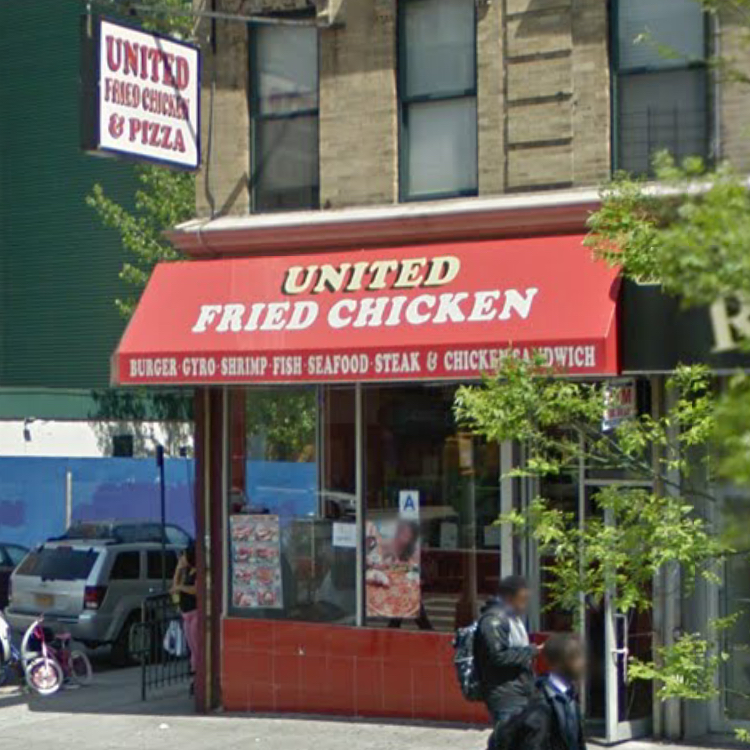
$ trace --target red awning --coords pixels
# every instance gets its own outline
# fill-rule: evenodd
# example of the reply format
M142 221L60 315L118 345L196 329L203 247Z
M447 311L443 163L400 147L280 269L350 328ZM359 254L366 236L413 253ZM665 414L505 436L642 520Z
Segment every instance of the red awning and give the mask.
M243 258L162 264L157 267L116 352L113 365L113 381L117 384L190 384L465 379L492 370L509 350L525 357L540 351L555 367L570 374L612 375L618 372L616 321L617 272L592 258L580 235L394 248L312 255Z

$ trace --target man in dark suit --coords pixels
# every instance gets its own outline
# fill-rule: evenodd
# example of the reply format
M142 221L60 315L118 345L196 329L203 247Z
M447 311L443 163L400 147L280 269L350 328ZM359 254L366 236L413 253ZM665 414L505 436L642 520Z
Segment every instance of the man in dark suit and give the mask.
M582 750L586 748L583 730L583 722L577 695L576 686L585 674L585 656L583 647L578 638L569 634L559 634L551 637L545 644L545 655L550 671L538 681L538 687L543 700L546 705L548 717L548 731L547 750Z
M544 653L550 671L536 682L537 691L523 710L512 717L494 737L494 747L498 750L586 750L581 713L576 691L576 687L585 672L585 654L580 642L574 635L560 634L550 637L545 644Z

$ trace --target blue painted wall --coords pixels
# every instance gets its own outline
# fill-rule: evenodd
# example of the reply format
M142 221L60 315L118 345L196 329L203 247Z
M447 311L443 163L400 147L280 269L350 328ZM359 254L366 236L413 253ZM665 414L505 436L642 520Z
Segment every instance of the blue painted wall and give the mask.
M63 532L65 527L65 501L66 471L72 472L73 518L79 520L126 519L159 519L159 495L158 472L154 459L102 458L73 459L28 457L0 457L0 540L31 546ZM191 459L168 458L165 465L167 518L193 534L195 525L192 496L194 465Z
M73 518L79 520L132 519L155 520L159 518L159 495L158 472L154 459L104 458L73 459L28 457L0 457L0 541L31 546L64 532L66 472L71 471L73 482ZM261 506L284 517L313 515L316 507L317 468L315 463L295 463L247 461L247 494L254 506ZM165 465L167 519L194 535L195 527L193 487L194 463L192 459L168 458Z

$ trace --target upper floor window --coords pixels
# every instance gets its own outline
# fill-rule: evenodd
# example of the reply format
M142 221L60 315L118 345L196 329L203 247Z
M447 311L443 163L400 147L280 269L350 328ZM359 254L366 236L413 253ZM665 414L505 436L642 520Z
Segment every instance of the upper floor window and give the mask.
M252 156L251 181L253 210L257 212L319 208L319 154L318 139L319 117L318 90L318 33L315 27L262 25L251 27L250 59L251 77Z
M644 174L650 172L653 153L662 150L668 151L678 160L691 155L707 157L709 144L708 73L706 62L706 20L699 3L694 0L617 0L615 17L616 27L614 57L616 74L615 81L615 167L629 172Z
M477 101L475 0L401 0L399 7L400 38L399 43L399 88L401 112L401 199L424 199L477 194Z

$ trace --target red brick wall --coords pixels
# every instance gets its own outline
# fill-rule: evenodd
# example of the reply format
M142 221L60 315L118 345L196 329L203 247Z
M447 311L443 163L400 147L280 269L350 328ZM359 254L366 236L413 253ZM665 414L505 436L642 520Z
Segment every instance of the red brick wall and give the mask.
M226 711L291 712L487 723L487 714L482 704L467 702L460 693L452 664L451 634L345 627L332 625L229 618L223 621L222 677L223 704Z

